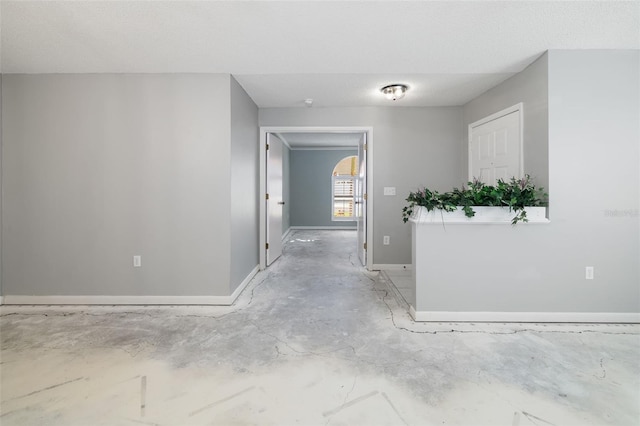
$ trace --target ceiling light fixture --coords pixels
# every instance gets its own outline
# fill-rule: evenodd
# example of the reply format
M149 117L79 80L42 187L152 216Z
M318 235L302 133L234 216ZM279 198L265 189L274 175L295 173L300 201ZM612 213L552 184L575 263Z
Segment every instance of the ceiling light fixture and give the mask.
M395 101L395 100L400 99L404 97L407 90L408 90L408 86L404 84L394 84L388 85L379 90L385 95L387 99Z

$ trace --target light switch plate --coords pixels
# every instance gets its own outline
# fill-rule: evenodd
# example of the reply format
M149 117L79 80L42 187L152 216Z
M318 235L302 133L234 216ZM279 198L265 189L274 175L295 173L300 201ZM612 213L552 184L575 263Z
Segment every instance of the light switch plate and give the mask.
M396 194L396 188L394 187L384 187L384 195L387 196L395 196Z
M585 269L585 279L589 280L593 280L594 278L594 267L592 266L587 266Z

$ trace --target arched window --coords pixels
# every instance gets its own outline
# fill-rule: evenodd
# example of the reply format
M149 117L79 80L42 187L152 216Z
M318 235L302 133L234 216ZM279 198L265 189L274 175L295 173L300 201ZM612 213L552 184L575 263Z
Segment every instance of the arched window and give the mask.
M332 175L332 220L336 221L347 220L349 221L354 220L354 202L356 179L358 175L358 165L357 156L349 156L338 162L334 168Z

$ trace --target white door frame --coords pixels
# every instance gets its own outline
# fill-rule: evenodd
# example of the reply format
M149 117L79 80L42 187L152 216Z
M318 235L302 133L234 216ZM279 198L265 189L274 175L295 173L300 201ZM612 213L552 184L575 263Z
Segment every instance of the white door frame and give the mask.
M298 127L276 126L260 126L259 169L260 182L259 223L259 250L260 270L266 269L266 207L264 202L266 195L266 133L366 133L367 147L366 156L367 154L367 186L366 190L367 194L367 227L366 231L367 245L366 268L372 271L373 263L373 200L374 196L373 185L373 127L337 127L333 126L321 127Z

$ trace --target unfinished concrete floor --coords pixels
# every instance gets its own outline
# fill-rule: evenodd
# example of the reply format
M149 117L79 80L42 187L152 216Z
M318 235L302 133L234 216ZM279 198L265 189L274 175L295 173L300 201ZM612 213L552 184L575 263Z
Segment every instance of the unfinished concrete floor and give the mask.
M252 281L234 307L1 307L1 425L331 425L572 425L601 424L629 425L640 423L640 329L630 325L436 324L413 324L382 280L359 267L355 253L355 234L350 231L297 231L285 245L283 257Z

